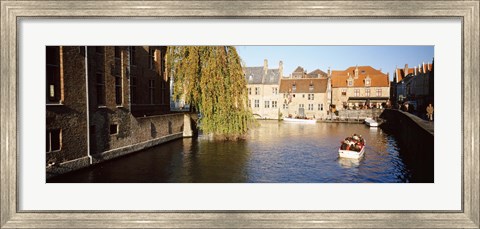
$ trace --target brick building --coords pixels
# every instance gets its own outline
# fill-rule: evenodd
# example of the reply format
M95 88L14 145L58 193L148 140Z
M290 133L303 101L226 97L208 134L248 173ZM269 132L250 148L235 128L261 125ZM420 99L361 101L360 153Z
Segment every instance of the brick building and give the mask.
M47 177L77 169L112 158L139 150L156 144L183 136L184 117L183 113L170 113L169 80L165 73L165 59L166 47L150 46L129 47L125 46L48 46L46 51L46 155Z
M409 68L407 63L404 68L397 68L396 67L392 84L392 100L397 104L401 104L408 101L410 103L417 109L424 110L429 103L434 103L434 65L432 60L432 64L428 63L427 64L423 63L413 67L414 68Z

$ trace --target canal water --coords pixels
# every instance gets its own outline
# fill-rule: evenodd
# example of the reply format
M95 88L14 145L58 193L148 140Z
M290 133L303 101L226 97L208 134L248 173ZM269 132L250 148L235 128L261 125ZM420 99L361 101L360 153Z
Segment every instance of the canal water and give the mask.
M74 183L78 182L127 183L144 183L148 182L169 183L303 183L358 183L362 182L383 183L412 182L412 173L403 159L400 147L394 136L387 133L380 128L370 128L363 124L331 123L301 124L272 121L259 121L260 126L251 130L246 140L232 142L211 141L205 136L201 135L197 138L189 138L176 140L148 149L47 180L47 182L61 182ZM362 135L367 143L364 157L360 159L347 159L338 157L338 148L341 140L354 133Z

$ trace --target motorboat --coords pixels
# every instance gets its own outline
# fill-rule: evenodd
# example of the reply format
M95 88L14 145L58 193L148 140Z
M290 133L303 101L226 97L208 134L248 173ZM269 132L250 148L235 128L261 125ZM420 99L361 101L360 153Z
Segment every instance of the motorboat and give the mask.
M367 126L372 127L378 127L379 123L378 125L378 122L371 118L366 118L364 121Z
M366 146L362 146L361 150L359 151L345 150L341 150L341 148L339 148L339 157L348 158L358 159L364 155L365 147Z
M344 149L346 150L342 150L340 146L338 153L339 151L339 157L347 158L351 158L356 159L361 158L364 154L366 143L366 142L363 138L363 143L361 147L360 151L350 150Z
M283 120L283 121L288 122L305 123L312 123L312 124L317 122L317 120L315 119L307 119L293 118L289 118L285 117Z

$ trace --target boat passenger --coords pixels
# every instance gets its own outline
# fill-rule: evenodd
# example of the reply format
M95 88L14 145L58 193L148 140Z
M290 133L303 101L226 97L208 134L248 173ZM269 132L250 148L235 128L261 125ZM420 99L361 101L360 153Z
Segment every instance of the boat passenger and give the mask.
M354 134L352 138L358 141L360 140L357 134Z

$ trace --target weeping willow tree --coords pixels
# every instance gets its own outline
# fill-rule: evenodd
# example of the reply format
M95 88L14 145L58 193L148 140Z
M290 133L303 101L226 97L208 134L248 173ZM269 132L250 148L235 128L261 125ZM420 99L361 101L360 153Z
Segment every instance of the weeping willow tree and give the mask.
M212 134L217 139L235 140L244 137L251 122L253 117L247 106L247 89L240 57L234 47L226 46L170 46L167 50L167 71L174 76L174 99L182 99L194 109L202 115L201 124L199 127L205 134Z

